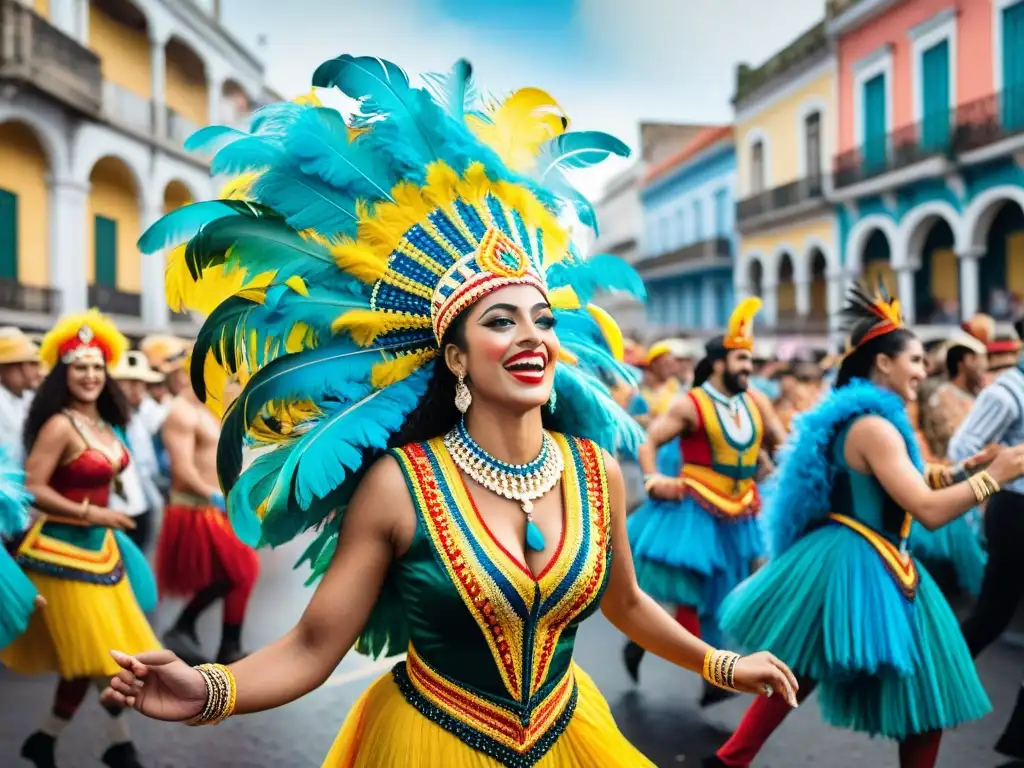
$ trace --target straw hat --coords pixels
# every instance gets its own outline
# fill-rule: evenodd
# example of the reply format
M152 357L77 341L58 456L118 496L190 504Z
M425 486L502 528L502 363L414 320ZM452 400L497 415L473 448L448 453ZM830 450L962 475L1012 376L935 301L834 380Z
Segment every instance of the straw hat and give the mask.
M140 349L147 359L150 366L157 371L166 374L175 369L183 366L191 348L192 344L183 338L169 335L152 335L144 338L140 344Z
M39 362L40 358L39 347L35 344L18 328L9 326L0 328L0 365Z
M129 351L122 357L117 366L110 371L110 376L114 379L120 381L138 381L149 384L161 383L164 379L164 375L152 369L145 355L139 351Z

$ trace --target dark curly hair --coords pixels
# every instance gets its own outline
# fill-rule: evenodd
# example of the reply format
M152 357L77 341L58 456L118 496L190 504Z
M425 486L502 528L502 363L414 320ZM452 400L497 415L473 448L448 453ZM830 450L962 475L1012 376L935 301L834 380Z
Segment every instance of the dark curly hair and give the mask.
M35 394L23 427L23 443L26 455L30 452L43 426L51 417L60 412L70 404L71 396L67 381L68 365L59 361L41 383ZM129 419L129 407L120 386L108 374L105 384L97 399L97 407L101 418L112 427L125 428Z

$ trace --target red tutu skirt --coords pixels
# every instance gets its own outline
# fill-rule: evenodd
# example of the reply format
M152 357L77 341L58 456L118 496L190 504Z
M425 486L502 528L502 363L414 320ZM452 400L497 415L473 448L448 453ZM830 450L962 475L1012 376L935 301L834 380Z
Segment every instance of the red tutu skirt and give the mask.
M240 541L234 533L225 513L213 506L193 507L173 503L166 507L156 555L156 575L160 592L167 595L190 596L217 582L225 581L234 585L253 584L259 573L259 560L255 551Z

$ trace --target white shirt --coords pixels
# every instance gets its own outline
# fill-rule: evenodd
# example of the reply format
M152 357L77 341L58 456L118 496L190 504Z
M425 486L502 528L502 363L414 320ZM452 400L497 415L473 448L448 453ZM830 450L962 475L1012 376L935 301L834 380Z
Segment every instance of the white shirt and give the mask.
M116 495L111 496L111 508L131 516L136 516L148 511L156 511L162 507L163 499L156 482L159 470L151 435L140 413L136 413L129 422L126 432L131 460L120 476L123 490L123 498Z
M170 408L169 403L162 403L158 402L151 397L145 396L136 414L138 418L145 426L151 437L155 436L160 433L164 422L167 417Z
M28 410L29 398L16 396L4 387L0 386L0 445L3 445L12 461L20 467L24 462L23 439L23 429Z

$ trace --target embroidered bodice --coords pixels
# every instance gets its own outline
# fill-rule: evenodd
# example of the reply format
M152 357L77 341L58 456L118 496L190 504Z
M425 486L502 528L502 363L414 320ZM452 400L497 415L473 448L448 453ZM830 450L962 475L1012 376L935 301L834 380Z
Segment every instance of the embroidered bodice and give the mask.
M759 507L759 499L754 481L764 429L760 412L753 398L746 392L728 398L706 382L686 395L693 401L697 415L697 427L679 438L684 462L682 476L687 492L713 514L729 518L755 513Z
M393 675L406 698L425 715L470 744L513 768L532 766L549 749L571 719L577 696L572 664L574 640L580 622L597 610L609 573L611 550L607 484L601 449L589 441L555 434L554 439L563 454L563 534L551 562L536 576L494 539L440 438L393 451L402 468L418 514L417 532L409 551L395 564L391 576L406 612L410 641L407 660L396 667Z

